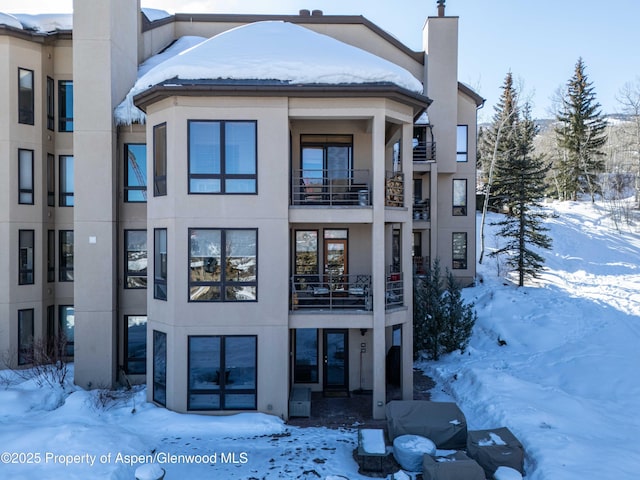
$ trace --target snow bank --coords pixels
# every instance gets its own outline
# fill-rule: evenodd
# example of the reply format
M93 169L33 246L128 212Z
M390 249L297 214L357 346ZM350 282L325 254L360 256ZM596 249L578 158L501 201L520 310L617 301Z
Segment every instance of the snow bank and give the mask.
M265 21L241 26L224 32L209 39L158 64L139 77L122 104L115 110L117 124L128 124L145 120L143 114L135 111L132 102L134 96L156 85L173 78L184 80L267 80L287 82L291 84L370 84L389 82L411 91L421 93L423 85L405 69L363 50L346 44L328 36L314 32L304 27L281 21Z

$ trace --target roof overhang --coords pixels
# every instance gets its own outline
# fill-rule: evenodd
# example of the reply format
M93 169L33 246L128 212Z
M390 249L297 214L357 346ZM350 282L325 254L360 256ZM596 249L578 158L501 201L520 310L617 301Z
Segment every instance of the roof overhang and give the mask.
M458 82L458 90L462 93L470 97L476 104L477 108L483 107L486 100L471 88L463 83Z

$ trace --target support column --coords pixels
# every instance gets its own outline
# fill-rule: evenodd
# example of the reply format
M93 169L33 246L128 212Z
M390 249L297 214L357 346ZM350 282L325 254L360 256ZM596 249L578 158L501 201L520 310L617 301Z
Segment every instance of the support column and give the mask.
M413 223L410 206L413 199L413 183L412 179L413 165L412 145L413 125L406 122L402 128L402 168L405 173L405 203L408 208L402 226L401 246L402 256L402 268L404 275L404 303L407 308L405 319L402 328L402 341L401 376L402 396L403 400L413 400L413 285L412 242Z

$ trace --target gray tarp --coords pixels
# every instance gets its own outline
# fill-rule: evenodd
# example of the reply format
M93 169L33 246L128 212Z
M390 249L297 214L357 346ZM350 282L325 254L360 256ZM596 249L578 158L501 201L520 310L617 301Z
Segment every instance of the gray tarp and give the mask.
M469 456L477 461L486 472L487 477L491 477L495 472L499 466L506 466L514 469L523 474L524 451L522 445L508 428L503 427L489 430L469 431L468 435L467 452Z
M422 401L413 401L391 401L386 405L387 428L389 438L392 442L397 436L408 434L420 435L433 441L439 449L463 450L467 446L467 424L464 415L455 403Z
M426 454L423 459L423 480L485 480L485 474L482 468L474 461L461 452L456 452L455 454L445 457L441 457L442 462Z

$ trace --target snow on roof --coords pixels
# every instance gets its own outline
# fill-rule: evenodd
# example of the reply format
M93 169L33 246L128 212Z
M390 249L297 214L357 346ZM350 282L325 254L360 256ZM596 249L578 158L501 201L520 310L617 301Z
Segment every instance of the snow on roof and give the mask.
M157 9L151 8L141 8L142 12L150 22L152 22L166 18L171 16L171 14L164 10Z
M46 33L58 30L72 30L73 24L73 13L67 13L63 14L39 14L35 15L25 14L13 14L19 20L25 30L31 30L40 33Z
M133 107L133 97L155 85L174 78L186 80L263 80L280 81L292 84L366 84L389 82L413 92L423 93L423 84L404 68L361 49L348 45L333 38L287 22L279 21L266 21L248 24L226 31L211 38L158 64L140 76L122 104L118 106L115 113L117 124L129 124L144 120L144 114Z
M19 20L14 16L10 14L7 14L0 12L0 25L4 25L9 26L14 28L23 29L23 27Z

